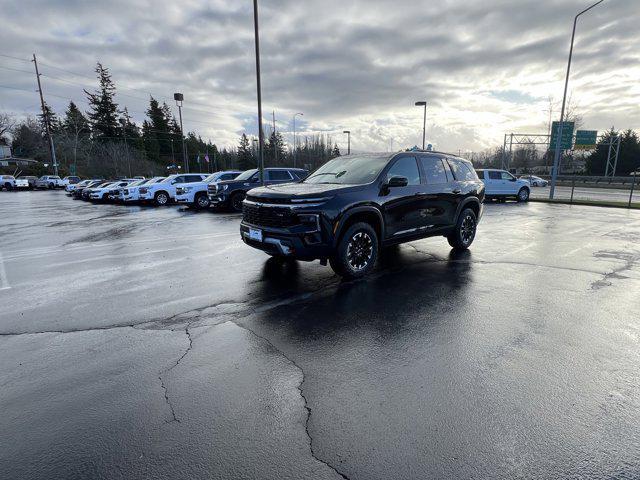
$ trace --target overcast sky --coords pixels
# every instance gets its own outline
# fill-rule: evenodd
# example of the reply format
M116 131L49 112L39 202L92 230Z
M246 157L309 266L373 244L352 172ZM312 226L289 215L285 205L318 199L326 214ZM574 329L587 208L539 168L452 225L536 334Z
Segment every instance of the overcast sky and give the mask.
M278 129L290 133L292 114L303 111L298 128L304 132L327 132L345 149L344 129L351 129L353 150L395 150L421 143L422 111L413 105L416 100L427 100L427 141L442 150L482 150L502 143L504 132L546 133L549 116L549 95L558 103L561 98L573 16L591 0L422 0L260 0L264 117L275 111ZM256 133L255 66L251 0L150 0L0 0L3 21L0 31L0 77L0 108L20 115L37 113L39 106L32 64L5 56L29 59L34 51L38 55L46 100L61 114L71 98L83 109L88 108L81 88L95 87L93 68L98 60L110 69L119 91L117 101L141 121L148 103L148 92L169 103L175 90L185 93L185 130L193 130L220 145L235 145L240 132ZM606 0L579 20L570 86L573 103L588 129L640 128L640 0Z

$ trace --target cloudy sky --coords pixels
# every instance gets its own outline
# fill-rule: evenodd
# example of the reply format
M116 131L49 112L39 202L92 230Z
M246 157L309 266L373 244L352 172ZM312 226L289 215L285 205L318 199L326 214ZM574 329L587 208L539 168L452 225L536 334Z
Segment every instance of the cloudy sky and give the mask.
M427 140L441 150L479 151L502 143L504 132L547 133L550 95L556 104L561 98L573 16L592 2L588 0L350 0L260 0L264 117L274 109L279 130L290 132L293 113L304 112L298 123L302 132L331 134L341 147L345 148L344 128L352 131L353 150L394 150L421 143L422 111L413 102L428 101ZM26 62L35 51L40 61L44 93L55 110L62 113L70 99L87 108L82 89L95 87L93 69L97 60L109 67L119 90L118 103L126 105L139 122L144 116L149 93L170 103L174 90L185 93L185 127L221 145L235 145L240 132L256 133L255 70L251 0L150 0L0 0L2 27L0 31L0 109L21 115L37 113L39 106L32 64ZM584 118L584 128L640 128L640 0L606 0L579 20L570 89L574 109Z

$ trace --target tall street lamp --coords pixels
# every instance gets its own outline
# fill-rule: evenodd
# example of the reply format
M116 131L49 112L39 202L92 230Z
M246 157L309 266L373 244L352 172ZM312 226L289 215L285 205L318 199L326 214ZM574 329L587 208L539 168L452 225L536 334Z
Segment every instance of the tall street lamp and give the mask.
M264 185L264 158L263 153L264 137L262 123L261 83L260 62L259 33L258 5L257 0L253 0L254 20L254 35L255 45L256 67L257 92L258 114L258 120L259 150L258 154L259 158L259 166L261 183Z
M344 130L343 133L347 134L348 142L348 146L347 155L350 155L350 133L352 133L348 130Z
M426 127L426 110L427 102L425 101L417 101L416 103L415 101L415 106L424 106L423 127L422 151L423 150L425 149Z
M296 116L298 115L303 116L304 114L300 112L293 114L293 166L296 167L296 154L297 156L296 149L297 144L296 141Z
M184 172L187 173L189 172L189 164L187 156L186 146L185 141L185 137L183 127L182 115L181 111L183 102L183 93L174 93L174 99L176 102L177 107L178 105L179 115L180 127L182 139L183 158L184 168Z
M555 188L558 172L560 155L561 141L562 136L567 92L572 58L577 21L580 16L604 1L605 0L600 0L579 13L574 17L574 20L567 69L565 81L563 98L559 125L555 148L554 159L549 199L554 199Z

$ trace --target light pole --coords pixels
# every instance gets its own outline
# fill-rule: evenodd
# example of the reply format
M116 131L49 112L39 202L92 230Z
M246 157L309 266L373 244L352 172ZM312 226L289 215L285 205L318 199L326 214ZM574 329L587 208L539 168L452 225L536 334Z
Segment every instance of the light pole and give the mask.
M259 40L259 30L258 7L257 0L253 0L254 20L254 35L255 45L256 67L257 91L258 115L258 122L259 150L258 148L259 163L260 177L262 185L264 185L264 164L263 147L264 143L262 123L261 85L260 59Z
M189 172L189 164L186 151L185 137L183 128L183 124L181 111L183 100L183 93L174 93L174 99L178 107L179 113L180 126L182 139L183 158L184 168L184 172L187 173Z
M571 64L577 21L580 16L604 1L605 0L600 0L578 13L574 19L567 69L564 88L559 127L556 141L550 191L550 199L554 199L555 188L558 172L560 155L561 141L563 130L564 116L569 77L570 73Z
M352 133L348 130L344 130L343 133L347 134L348 142L348 146L347 155L350 155L350 133Z
M304 114L300 112L293 114L293 166L296 167L296 154L297 156L296 149L297 144L296 141L296 116L298 115L303 116Z
M422 106L424 107L423 126L423 133L422 150L426 149L425 148L426 128L426 110L427 102L425 101L417 101L419 102L415 102L415 106Z

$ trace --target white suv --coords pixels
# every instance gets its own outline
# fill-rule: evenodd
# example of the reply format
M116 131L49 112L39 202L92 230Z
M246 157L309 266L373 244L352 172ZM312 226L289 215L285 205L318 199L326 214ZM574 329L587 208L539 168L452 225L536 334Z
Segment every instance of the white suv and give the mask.
M172 175L159 182L146 186L139 187L139 200L143 202L153 202L158 206L162 206L166 205L171 201L175 199L176 193L176 186L186 183L200 182L206 178L209 174L196 173L182 174Z
M4 187L7 191L12 190L16 187L16 181L14 176L10 175L0 175L0 190Z
M47 188L51 189L58 188L63 186L62 179L58 176L53 176L47 175L49 176L41 176L36 182L36 188Z
M154 177L150 179L139 180L124 187L119 190L118 201L126 203L134 202L139 201L139 191L142 186L148 186L155 183L162 181L166 177Z
M105 202L109 200L111 195L120 188L124 187L130 184L133 181L130 179L123 179L125 180L117 181L112 183L106 184L90 189L89 199L93 201L100 201Z
M203 180L198 182L186 183L176 187L176 196L175 198L178 203L186 204L197 209L203 209L208 208L210 204L210 200L207 193L209 185L222 181L235 179L242 171L220 171L212 174Z
M528 202L530 193L530 183L526 180L517 178L506 170L492 169L476 169L479 178L485 183L485 196L488 198L498 198L502 199L510 197L516 198L518 202Z

